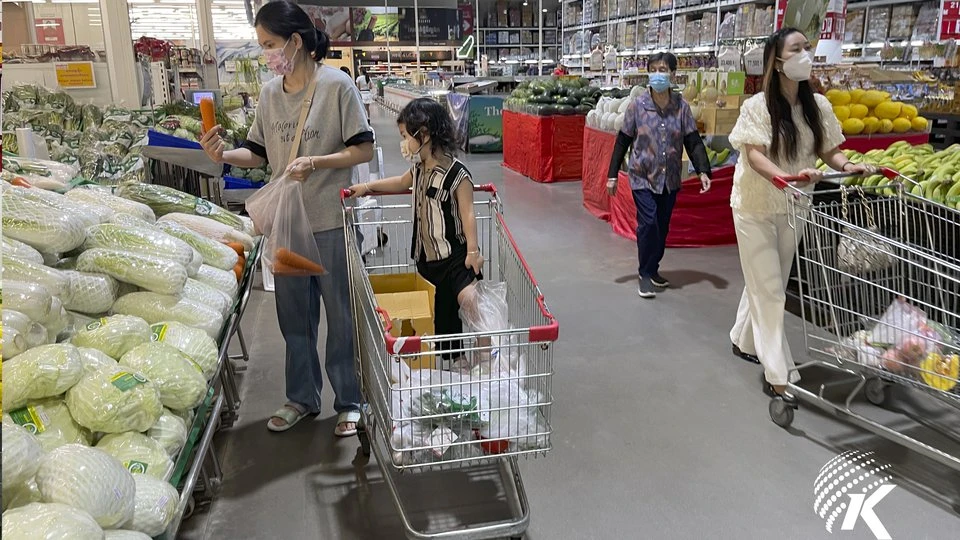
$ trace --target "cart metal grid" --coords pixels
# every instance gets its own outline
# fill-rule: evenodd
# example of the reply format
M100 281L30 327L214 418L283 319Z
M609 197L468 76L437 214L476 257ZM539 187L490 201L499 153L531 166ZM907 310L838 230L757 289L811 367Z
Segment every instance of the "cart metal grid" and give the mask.
M517 464L518 456L544 456L551 448L553 346L560 328L548 309L540 289L503 219L501 203L493 186L477 186L476 210L479 246L485 257L484 280L505 283L509 318L508 328L482 333L396 337L391 315L377 305L370 275L413 274L417 268L409 256L409 240L413 232L411 194L380 195L380 212L372 213L344 204L344 217L353 310L356 325L358 369L365 400L361 441L365 455L372 448L410 538L490 538L524 534L529 520L529 509ZM402 473L475 469L499 464L511 502L519 515L516 520L457 527L435 533L415 530L407 516L397 483ZM373 235L378 229L394 240L363 257L358 248L358 231ZM444 359L441 350L457 359ZM379 216L376 221L365 221L371 216Z
M894 383L931 396L960 413L960 386L956 372L960 351L960 212L909 194L904 185L914 182L887 168L883 174L895 181L882 188L883 194L866 194L867 188L843 186L816 194L833 200L814 204L810 196L788 185L799 178L776 179L786 192L791 221L806 249L797 251L797 268L800 276L805 342L812 360L796 368L797 373L819 366L840 375L837 379L820 386L816 393L791 382L787 391L807 403L913 450L955 470L960 470L960 459L852 410L850 405L862 389L870 402L879 406L887 399L889 386ZM770 418L784 428L793 422L794 409L777 396L770 402ZM908 323L907 317L883 317L890 307L897 304L911 312L925 314L923 324ZM826 388L848 385L853 388L841 403L824 397ZM946 426L924 422L958 443L960 438ZM881 334L885 342L870 341Z

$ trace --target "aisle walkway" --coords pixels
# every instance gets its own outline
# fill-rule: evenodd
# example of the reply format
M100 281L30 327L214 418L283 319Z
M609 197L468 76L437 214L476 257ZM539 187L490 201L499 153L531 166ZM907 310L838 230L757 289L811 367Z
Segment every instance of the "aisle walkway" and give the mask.
M650 302L636 297L634 247L580 207L580 184L538 185L501 168L499 155L466 158L476 180L498 184L507 207L506 217L561 324L561 340L556 349L554 451L547 458L521 462L533 511L527 538L534 540L599 539L697 539L828 538L823 521L812 512L814 481L821 467L838 453L849 448L875 450L904 477L876 511L893 538L955 539L959 523L960 477L850 426L803 409L789 433L770 423L766 399L760 391L760 369L730 356L728 333L743 283L735 247L668 251L663 272L677 286ZM222 493L211 509L185 523L183 539L388 540L403 538L402 528L374 462L356 469L357 440L333 440L332 396L325 396L325 414L312 424L306 421L284 435L268 433L264 423L283 400L283 348L271 295L257 292L243 322L253 358L242 381L244 400L237 426L219 436L225 476ZM403 171L394 121L381 109L375 107L375 124L390 174ZM479 482L477 491L445 495L446 508L422 518L445 524L457 507L495 496L489 483ZM411 499L424 499L444 488L414 476ZM789 317L790 336L798 357L803 355L799 319ZM835 539L874 538L861 520L854 532L835 532Z

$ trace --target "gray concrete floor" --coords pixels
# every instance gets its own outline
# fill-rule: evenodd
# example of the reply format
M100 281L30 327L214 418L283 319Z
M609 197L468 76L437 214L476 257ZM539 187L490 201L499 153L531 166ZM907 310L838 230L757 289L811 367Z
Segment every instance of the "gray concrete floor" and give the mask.
M545 458L520 462L533 514L526 539L698 538L826 538L831 536L813 510L813 482L824 463L846 449L874 450L895 469L897 487L875 510L893 538L957 538L960 521L960 474L831 417L803 407L789 432L772 424L767 413L768 400L760 391L760 369L730 356L728 334L743 283L735 247L667 251L662 272L677 285L653 301L639 299L635 292L635 248L581 208L580 184L539 185L500 167L500 155L466 157L476 181L496 183L506 204L506 218L560 322L562 337L555 350L553 452ZM243 402L238 423L218 436L217 449L223 460L224 484L214 504L185 522L182 538L379 539L404 538L403 529L376 463L359 460L357 439L334 440L332 396L325 396L326 413L313 422L305 421L286 434L269 434L264 425L269 415L283 403L283 346L270 293L255 292L243 324L252 355L247 373L242 374ZM488 474L448 479L415 475L402 479L415 523L443 527L469 518L500 519L505 513L500 486ZM375 107L374 121L390 174L403 171L393 117ZM959 435L957 415L912 394L898 393L895 405L925 418L952 423L955 438ZM896 427L960 453L958 441L945 441L903 417L864 403L858 407ZM802 322L788 315L789 334L797 357L804 357ZM861 520L854 531L835 532L836 538L867 539L874 537Z

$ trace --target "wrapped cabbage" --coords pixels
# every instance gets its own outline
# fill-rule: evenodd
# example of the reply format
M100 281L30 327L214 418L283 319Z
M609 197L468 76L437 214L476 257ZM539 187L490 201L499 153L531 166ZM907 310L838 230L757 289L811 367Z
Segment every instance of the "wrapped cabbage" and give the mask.
M50 316L52 305L52 297L45 287L37 284L21 282L8 279L3 281L3 310L11 309L22 313L34 321L41 321L46 319Z
M0 456L2 460L2 480L4 485L15 485L24 483L33 478L39 468L42 451L40 444L35 437L24 428L5 418L2 424L2 452Z
M67 192L65 196L70 199L76 201L102 205L113 209L116 215L129 215L149 223L154 223L156 219L154 212L147 205L126 199L85 186L81 186Z
M11 330L16 330L23 334L27 333L33 321L26 315L18 311L11 309L2 309L2 322L4 332Z
M34 479L32 478L26 482L17 484L3 484L2 502L4 510L21 507L33 503L37 503L42 501L41 495Z
M232 298L235 298L239 287L235 274L231 271L222 270L205 264L200 268L195 279L212 286L222 291Z
M89 226L105 222L115 214L113 210L97 203L81 202L74 201L58 193L41 189L13 188L20 191L21 195L38 203L44 204L59 211L71 214L82 220Z
M87 325L97 319L95 319L84 314L67 311L70 319L68 326L62 330L58 336L58 342L67 342L71 341L73 336L80 331L86 328Z
M49 343L49 338L47 329L39 323L33 321L26 315L12 309L2 309L3 337L3 347L2 351L4 360L8 360L28 349Z
M225 317L233 305L232 298L225 293L210 285L196 280L188 278L185 284L182 296L215 310Z
M153 228L154 224L138 217L128 214L117 213L110 219L109 223L125 227Z
M40 321L48 332L49 338L49 342L54 342L59 333L68 327L71 322L70 316L63 307L59 297L53 296L51 300L51 310L48 316Z
M151 325L153 341L163 343L176 348L189 357L200 366L204 376L208 381L215 374L218 362L219 352L216 342L204 331L176 321L165 321Z
M149 324L141 318L123 314L118 314L91 322L82 330L72 337L72 343L78 347L87 347L99 350L114 359L118 359L137 346L150 341L151 337L151 332Z
M104 532L99 524L86 512L66 504L34 502L26 505L14 508L3 513L2 524L2 537L6 540L68 539L73 540L103 540Z
M166 186L151 184L125 184L117 190L117 195L126 199L142 203L152 208L157 216L161 216L172 213L182 213L205 217L212 221L221 223L239 231L243 231L243 223L238 216L208 201Z
M116 299L119 286L115 279L107 275L70 270L66 270L61 273L69 279L70 300L63 303L66 309L87 314L101 314L109 311Z
M78 424L94 432L117 433L129 431L144 432L154 425L162 413L163 409L157 387L143 375L118 365L102 368L90 375L84 376L81 381L67 392L66 402L71 414Z
M184 419L165 408L157 423L145 434L162 446L169 456L174 457L186 443L188 436L188 429Z
M108 249L95 248L86 251L79 256L77 269L86 272L106 274L124 282L132 284L147 290L163 294L180 294L187 277L186 269L181 264L158 257Z
M188 429L189 430L193 425L195 418L195 411L191 409L189 410L171 410L170 412L179 417L183 419Z
M158 536L164 532L170 524L176 513L179 500L179 495L176 489L169 483L143 474L133 474L136 486L134 516L132 523L128 525L130 529L141 532L151 537Z
M231 242L241 243L246 251L252 250L253 244L253 238L239 229L212 220L202 216L192 215L181 213L170 213L158 219L158 223L177 223L203 236L222 243Z
M25 243L41 252L56 253L70 252L80 246L84 240L86 223L74 214L60 211L48 206L42 206L33 201L19 195L10 188L2 194L2 227L3 235Z
M255 226L253 221L250 217L241 215L240 218L243 223L243 232L248 235L252 237L255 235Z
M189 244L202 255L203 263L224 270L232 270L239 260L236 252L225 244L204 236L174 221L162 221L157 222L157 227L170 235L178 238Z
M70 287L69 278L63 275L61 271L39 264L20 259L4 254L2 264L0 264L0 276L5 280L11 280L30 283L36 283L45 287L52 296L60 297L64 301L69 300Z
M105 223L87 229L84 249L100 248L123 251L172 261L184 266L190 263L193 258L193 253L190 246L183 241L154 228L132 227Z
M27 406L8 412L10 419L15 423L25 428L36 437L43 450L48 452L60 446L74 443L89 446L91 442L91 433L73 420L65 403L60 397L30 402Z
M119 363L146 376L155 384L159 392L161 401L165 407L173 409L192 409L200 405L207 393L207 385L200 366L190 358L174 347L157 342L151 342L139 346L129 352L120 359Z
M134 474L145 474L160 480L166 480L173 471L174 464L170 457L159 443L146 435L134 432L107 434L96 444L96 448L102 450L119 460L127 470Z
M104 540L151 540L151 537L138 531L126 530L109 530L104 532Z
M96 349L84 347L78 347L77 349L80 356L83 367L84 376L91 375L103 368L114 368L118 366L117 361Z
M200 268L204 262L203 257L200 252L195 249L191 247L192 255L192 259L186 266L187 273L188 277L193 278L198 274Z
M36 476L36 481L44 501L65 504L87 512L103 528L118 528L133 519L135 491L135 482L132 476L117 459L98 449L75 444L58 447L43 458Z
M4 257L15 257L38 264L43 264L43 256L34 248L24 243L14 239L2 236L2 252Z
M176 321L203 331L209 336L216 339L224 322L222 316L216 311L187 298L183 298L178 296L164 295L151 292L138 292L123 296L117 300L113 307L113 313L132 315L139 317L152 324L167 321Z
M8 411L22 407L30 400L60 395L75 385L81 379L83 368L79 353L72 344L49 344L31 349L4 363L6 385L2 397L3 409Z
M14 328L5 328L2 337L0 337L0 352L4 361L15 357L25 351L28 347L26 337L18 330Z

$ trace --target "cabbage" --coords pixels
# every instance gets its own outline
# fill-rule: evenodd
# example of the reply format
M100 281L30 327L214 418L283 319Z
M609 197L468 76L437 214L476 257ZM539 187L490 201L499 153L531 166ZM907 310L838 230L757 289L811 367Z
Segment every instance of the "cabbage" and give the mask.
M37 284L20 282L8 279L3 281L3 310L10 309L18 311L24 314L34 321L40 321L50 317L52 298L47 289Z
M81 186L75 189L68 191L65 196L72 200L104 205L114 210L116 214L123 215L130 215L138 218L148 223L152 223L156 221L155 213L147 205Z
M88 512L102 528L117 528L132 520L134 510L135 482L132 476L117 459L98 449L75 444L58 447L43 458L36 476L36 481L44 501L63 503Z
M163 258L109 249L96 248L85 251L78 257L77 270L110 275L117 279L145 289L163 294L179 294L188 276L183 265Z
M206 379L212 378L217 368L219 352L216 342L202 330L197 329L175 321L166 321L151 325L152 334L152 340L173 346L194 360L201 368Z
M68 311L67 313L70 319L69 323L66 328L63 329L58 336L58 341L63 342L70 341L75 334L86 328L87 325L97 319L95 319L85 314L81 314L76 312Z
M170 410L171 413L183 419L188 429L189 430L193 425L196 415L195 411L192 409L187 410Z
M141 345L129 352L120 359L120 365L127 366L149 378L156 386L159 392L161 401L165 407L176 409L191 409L197 407L203 400L207 392L207 384L199 365L174 347L160 343L153 342Z
M188 431L186 423L184 419L167 409L165 409L155 425L146 433L149 437L158 442L171 457L175 456L186 443L188 436Z
M80 382L66 393L66 402L71 414L77 423L93 431L108 433L131 431L143 432L153 426L159 418L163 409L156 386L142 375L119 366L105 367L90 375L83 377Z
M89 446L91 442L91 433L77 424L70 415L68 408L62 399L58 397L39 401L32 402L25 407L10 411L9 416L13 422L23 427L35 435L43 450L48 452L60 446L75 443Z
M104 532L105 535L104 540L151 540L151 537L138 531L124 530L109 530Z
M64 307L70 310L88 314L99 314L107 312L116 300L116 296L118 288L118 282L113 278L106 275L66 270L61 273L69 279L70 301L64 303Z
M245 251L251 250L253 246L253 238L244 232L242 223L237 228L214 221L206 217L181 213L170 213L157 220L158 224L163 223L175 222L203 236L219 242L238 242L244 246Z
M203 257L200 252L195 249L191 247L192 257L191 261L185 266L187 273L188 277L192 278L196 276L204 262Z
M154 228L130 227L107 223L91 227L86 231L86 239L83 245L84 249L100 248L123 251L172 261L184 266L190 263L193 257L193 253L190 246L183 241Z
M4 359L8 360L26 350L49 342L48 330L42 325L33 321L26 315L12 309L2 309L2 320L4 333L3 338L3 351Z
M240 218L243 223L243 232L251 237L255 235L255 226L253 221L250 217L241 215Z
M202 255L204 263L225 270L232 270L238 261L238 255L234 250L222 243L202 235L174 221L159 221L156 226L167 233L184 241L193 247Z
M107 317L91 322L82 330L72 337L71 343L79 347L87 347L96 349L117 360L137 346L150 341L151 337L151 330L146 321L138 317L121 314Z
M5 280L11 280L30 283L36 283L44 286L51 295L60 297L62 300L69 299L70 281L61 271L35 263L8 256L4 253L2 264L0 268L0 276Z
M2 236L2 252L4 256L16 257L28 261L38 264L43 264L43 256L34 248L22 242Z
M233 299L236 295L238 290L238 283L234 272L222 270L205 264L200 269L196 277L197 280L212 286L224 292Z
M42 499L35 481L32 477L31 479L26 482L18 484L11 484L3 483L2 501L4 510L20 507L28 504L40 502Z
M153 228L154 224L138 217L128 214L116 213L109 221L109 223L125 227Z
M176 489L169 483L143 474L133 474L136 486L134 518L132 522L128 527L152 537L161 535L167 528L175 516L179 501L179 495Z
M12 309L3 309L2 314L2 319L3 329L5 332L9 330L14 329L18 331L22 334L26 334L29 330L32 322L26 315Z
M174 464L162 446L156 441L140 433L132 432L105 435L95 447L118 459L128 471L132 473L146 474L161 480L166 480L173 470Z
M77 347L83 367L84 375L90 375L102 368L118 367L117 361L96 349L84 347Z
M71 324L71 317L63 307L60 298L55 296L51 300L51 311L49 315L40 321L47 330L49 337L49 342L55 342L58 335Z
M45 205L62 213L73 215L82 220L89 227L106 221L114 214L114 210L96 203L82 203L71 200L61 194L42 189L31 189L15 187L15 191L28 200L40 205Z
M185 284L182 296L215 310L225 317L233 305L232 299L227 294L212 286L194 279L188 278Z
M7 384L2 399L4 411L23 407L29 400L56 396L65 392L76 384L82 376L83 368L78 350L71 344L51 344L31 349L6 362L4 368Z
M243 230L243 223L237 215L205 200L169 187L160 185L136 183L123 185L117 190L117 194L121 197L143 203L151 207L157 215L161 215L173 213L188 213L209 220L214 223L222 223L239 231Z
M164 321L177 321L192 327L200 329L212 337L217 337L223 324L223 318L219 313L190 299L150 292L138 292L126 295L118 299L113 307L112 312L138 316L152 324Z
M3 484L12 486L26 482L35 476L40 465L40 460L42 453L42 448L36 438L24 428L12 422L9 418L4 418L2 425L2 474Z
M78 540L103 540L104 532L98 523L86 512L68 505L56 503L42 503L36 502L4 512L2 520L2 537L6 540L57 540L61 539Z
M27 244L41 252L68 252L80 246L83 242L85 225L84 221L71 214L61 212L52 208L38 205L7 190L2 197L2 229L4 235Z
M25 351L28 347L26 337L18 330L14 328L6 328L0 338L0 352L2 352L3 360L8 360L15 357Z

